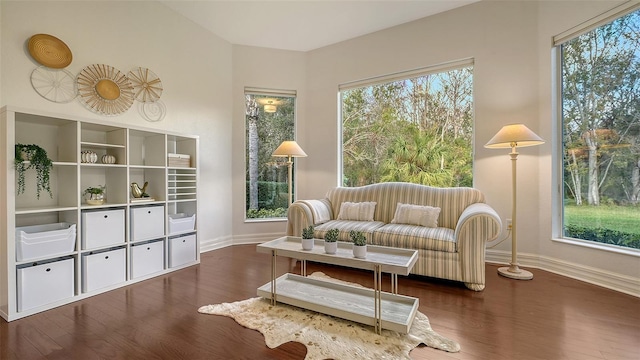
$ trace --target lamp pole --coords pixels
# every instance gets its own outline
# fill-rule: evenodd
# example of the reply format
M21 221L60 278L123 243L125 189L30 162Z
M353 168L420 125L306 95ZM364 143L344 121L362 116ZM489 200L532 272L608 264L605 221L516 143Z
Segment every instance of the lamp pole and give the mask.
M510 265L509 267L502 267L498 269L499 274L506 277L523 280L528 280L533 278L533 274L526 270L520 269L517 260L517 158L519 154L516 149L517 143L515 142L511 142L511 151L510 155L512 167L512 211L511 209L512 217L511 231L512 243L512 255Z
M287 163L288 169L288 205L292 205L292 168L293 164L292 157L291 155L288 155L288 159Z

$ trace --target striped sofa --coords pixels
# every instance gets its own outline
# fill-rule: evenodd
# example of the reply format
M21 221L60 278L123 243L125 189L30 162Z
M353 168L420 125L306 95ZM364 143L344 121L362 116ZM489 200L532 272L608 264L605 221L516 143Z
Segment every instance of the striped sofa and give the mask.
M464 282L469 289L480 291L485 288L485 244L499 236L502 224L497 212L484 202L484 196L479 190L471 188L438 188L408 183L391 182L374 184L355 188L339 187L329 190L325 199L296 201L289 207L288 216L287 235L300 236L303 228L314 224L316 238L322 238L329 229L336 228L340 230L339 241L349 241L349 230L359 230L364 232L369 244L413 249L418 250L419 258L412 271L413 274ZM392 223L398 203L440 207L440 212L436 227L429 227ZM336 220L343 202L376 202L373 221Z

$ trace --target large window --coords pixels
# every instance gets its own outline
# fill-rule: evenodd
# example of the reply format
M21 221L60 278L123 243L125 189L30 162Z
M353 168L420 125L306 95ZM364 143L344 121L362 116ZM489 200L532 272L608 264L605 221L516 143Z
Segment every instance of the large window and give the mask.
M561 44L562 120L563 182L563 236L625 247L640 249L640 9L632 12L596 27Z
M473 79L472 62L468 60L457 64L376 79L361 83L342 86L340 91L342 131L342 186L360 186L379 182L402 181L442 187L472 186L473 132Z
M285 218L288 206L288 170L285 158L271 156L275 149L285 140L294 140L295 110L295 92L277 92L245 89L246 137L246 219L267 218Z

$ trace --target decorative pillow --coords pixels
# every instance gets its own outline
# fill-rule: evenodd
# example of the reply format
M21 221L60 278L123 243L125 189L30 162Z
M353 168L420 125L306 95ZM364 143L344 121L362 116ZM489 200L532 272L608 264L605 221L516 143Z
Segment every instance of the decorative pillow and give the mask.
M350 220L369 221L373 221L374 211L375 213L376 202L362 202L358 203L348 202L343 202L340 207L339 214L337 218L339 220Z
M435 207L415 205L409 204L397 203L396 211L393 219L391 223L415 225L434 228L438 226L437 222L441 208Z
M321 200L305 200L311 208L314 218L314 223L317 225L327 222L331 219L330 207L326 203Z

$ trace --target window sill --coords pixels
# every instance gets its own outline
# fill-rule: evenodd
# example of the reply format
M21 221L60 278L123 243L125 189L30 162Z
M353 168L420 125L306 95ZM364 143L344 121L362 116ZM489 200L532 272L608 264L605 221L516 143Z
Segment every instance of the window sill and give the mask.
M627 248L614 245L599 243L591 241L577 239L567 238L552 238L552 241L560 242L566 244L584 247L605 251L617 253L631 256L640 257L640 249Z
M286 222L288 218L284 217L281 217L277 218L255 218L245 219L244 222L247 223L259 223L278 222Z

